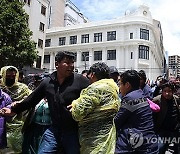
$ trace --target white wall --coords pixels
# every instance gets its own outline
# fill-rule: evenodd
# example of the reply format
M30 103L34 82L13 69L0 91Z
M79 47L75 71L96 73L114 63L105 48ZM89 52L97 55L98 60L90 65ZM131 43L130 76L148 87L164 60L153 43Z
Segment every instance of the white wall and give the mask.
M33 32L32 39L33 40L37 43L36 46L36 47L38 51L38 55L42 57L41 63L41 67L43 63L44 51L45 40L46 30L45 31L43 32L39 30L40 21L41 22L45 24L45 29L46 29L47 15L47 9L46 10L46 16L42 15L41 12L41 7L42 5L46 7L46 8L48 8L48 1L46 0L42 0L36 1L38 0L32 0L29 6L26 2L25 6L24 4L24 8L26 12L29 16L29 27L32 32ZM38 48L38 39L40 39L44 41L43 44L43 48Z
M94 63L99 61L94 61L94 51L101 50L103 54L102 56L103 62L107 63L108 66L116 66L121 72L130 69L135 69L137 70L144 69L147 75L150 80L155 80L157 76L162 74L163 70L161 64L163 60L164 55L162 53L158 40L159 36L155 35L156 32L151 15L145 15L136 12L136 14L131 15L120 18L107 21L95 22L91 22L84 24L75 25L62 28L52 28L47 31L47 39L51 38L52 45L44 50L46 55L52 52L55 54L59 51L67 50L70 51L77 52L78 60L75 64L80 73L84 68L85 62L81 61L81 52L85 51L89 51L90 59L89 61L86 61L86 65L89 67ZM139 50L138 52L139 45L149 46L149 60L145 59L139 59ZM140 39L140 28L144 28L149 30L149 35L150 39L146 40ZM116 60L107 60L107 50L113 50L116 49ZM107 31L116 31L116 40L111 41L107 41ZM81 34L89 34L90 38L90 43L81 43ZM102 32L102 42L94 42L94 33L98 32ZM78 39L77 44L71 45L69 43L69 38L73 35L77 35ZM66 37L66 44L63 46L58 46L59 37ZM44 64L49 70L52 65ZM130 39L130 33L133 33L133 39ZM133 53L133 59L130 58L132 51Z
M71 1L66 1L65 10L64 26L76 25L77 24L88 22L88 20L80 11L77 7L78 6L74 5Z

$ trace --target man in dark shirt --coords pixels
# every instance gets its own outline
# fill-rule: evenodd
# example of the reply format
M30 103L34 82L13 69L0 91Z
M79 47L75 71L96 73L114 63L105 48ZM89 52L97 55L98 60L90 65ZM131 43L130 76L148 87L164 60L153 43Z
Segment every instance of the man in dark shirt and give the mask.
M30 96L25 99L22 103L18 104L11 109L3 108L3 115L14 115L23 111L31 108L38 104L40 100L46 97L48 102L51 117L52 121L52 126L46 130L43 136L41 144L39 150L38 154L47 153L56 153L60 150L67 154L78 154L79 152L78 128L77 122L74 121L71 114L67 108L67 106L71 104L73 100L77 99L80 95L81 90L85 88L89 85L89 80L81 75L79 74L73 73L74 67L74 53L65 51L63 52L58 52L55 58L55 64L57 71L53 72L50 76L43 80L40 85L36 88ZM70 146L72 148L69 148L69 144Z

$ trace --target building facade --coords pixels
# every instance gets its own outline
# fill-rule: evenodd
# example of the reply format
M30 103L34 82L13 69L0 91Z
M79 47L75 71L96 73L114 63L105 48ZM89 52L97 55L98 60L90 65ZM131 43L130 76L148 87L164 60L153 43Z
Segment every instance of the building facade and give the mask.
M82 23L84 23L88 21L83 15L77 7L69 0L19 0L24 3L24 8L26 12L29 16L29 27L30 29L33 33L32 39L37 43L36 48L38 51L38 60L34 63L34 67L41 68L43 68L44 54L45 43L46 33L46 29L48 29L54 27L63 27L68 25L72 25Z
M88 22L88 20L80 11L75 4L74 4L69 0L49 0L48 11L47 29L49 29L55 27L62 27L72 25L81 24L79 23L84 23Z
M36 48L38 52L38 56L39 56L37 61L36 61L34 65L38 68L42 68L44 55L45 42L46 32L46 28L47 18L48 10L49 0L20 0L24 3L24 7L25 11L29 16L29 22L28 20L30 30L33 32L32 39L33 40L36 42Z
M46 44L44 56L44 62L43 67L52 72L55 68L55 56L58 51L65 51L63 50L73 51L76 55L75 68L78 70L79 74L82 70L87 69L95 62L105 62L109 66L116 66L119 71L122 72L129 69L135 69L137 70L144 69L149 79L155 80L157 76L162 74L164 71L164 52L162 32L160 22L152 19L151 14L148 7L143 5L138 8L135 12L126 12L125 16L120 18L111 20L96 22L90 22L82 24L72 26L62 27L58 27L47 30L46 35Z
M66 0L65 8L64 21L64 26L74 25L83 23L87 23L88 21L88 20L80 11L75 4L73 4L70 0Z
M49 0L48 11L47 27L48 29L54 27L63 27L64 25L64 18L65 6L66 0Z
M180 76L180 56L176 55L172 55L174 56L169 56L168 59L169 64L168 62L169 66L168 64L169 67L169 73L170 77L172 75L175 77Z

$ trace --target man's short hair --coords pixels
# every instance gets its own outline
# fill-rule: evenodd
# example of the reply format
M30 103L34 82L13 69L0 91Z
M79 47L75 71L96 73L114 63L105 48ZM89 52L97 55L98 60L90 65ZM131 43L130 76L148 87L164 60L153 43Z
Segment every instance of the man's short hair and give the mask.
M139 89L140 85L140 78L139 73L135 70L128 70L126 71L120 75L121 81L124 85L125 83L129 82L132 88L132 90L136 90Z
M94 73L96 77L98 80L105 79L109 78L110 71L108 66L104 63L103 62L99 62L94 64L90 67L88 75L90 73Z
M60 62L65 58L74 60L75 59L75 55L74 52L64 51L59 51L56 55L55 57L55 61Z

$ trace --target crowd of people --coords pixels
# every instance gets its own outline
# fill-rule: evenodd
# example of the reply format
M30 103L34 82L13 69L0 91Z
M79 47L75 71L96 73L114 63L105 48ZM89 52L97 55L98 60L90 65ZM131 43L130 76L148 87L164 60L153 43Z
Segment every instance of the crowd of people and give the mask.
M0 91L0 152L5 153L8 149L14 153L31 154L44 154L48 153L55 154L122 154L164 154L167 152L177 154L180 152L180 102L179 98L180 80L178 76L175 80L169 80L160 76L157 77L155 84L151 85L148 84L145 71L128 70L120 74L115 66L107 66L104 62L99 62L92 65L89 70L84 70L81 74L74 72L74 60L75 56L73 52L63 51L59 51L55 57L55 63L56 71L46 77L38 76L35 79L34 84L28 86L23 82L22 75L18 78L20 73L16 67L12 66L6 66L1 68Z

